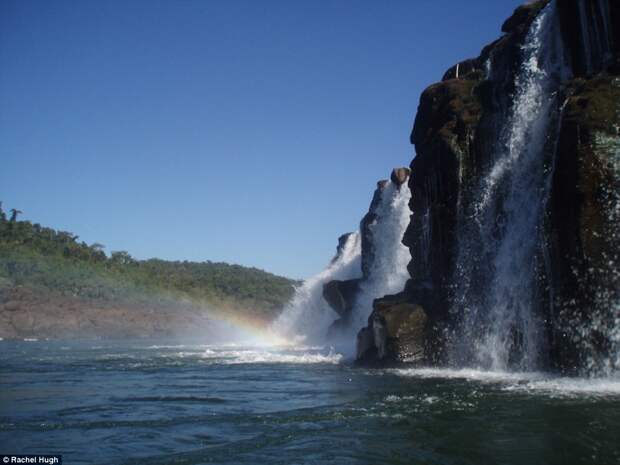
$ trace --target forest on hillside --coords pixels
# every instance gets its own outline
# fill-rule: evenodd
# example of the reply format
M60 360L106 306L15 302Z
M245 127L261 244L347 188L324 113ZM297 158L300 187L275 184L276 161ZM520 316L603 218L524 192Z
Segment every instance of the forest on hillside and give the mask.
M272 319L293 294L295 281L257 269L233 264L212 262L168 261L158 259L138 260L125 251L113 251L109 255L104 252L104 246L98 243L88 244L79 240L79 236L70 232L60 231L31 222L19 220L20 210L15 209L5 212L0 202L0 289L21 286L68 296L118 303L127 302L147 303L151 301L167 302L182 301L237 313L246 313L250 316L263 320Z

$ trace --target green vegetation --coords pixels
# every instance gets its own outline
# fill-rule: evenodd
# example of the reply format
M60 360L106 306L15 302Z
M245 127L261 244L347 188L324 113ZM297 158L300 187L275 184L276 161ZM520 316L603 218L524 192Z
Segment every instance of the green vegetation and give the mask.
M27 286L68 296L114 302L143 303L156 302L160 305L175 302L204 305L226 312L232 312L241 316L267 320L273 318L293 294L294 281L256 269L225 263L151 260L136 260L126 251L116 251L106 255L101 244L96 243L91 245L78 241L78 236L68 232L59 231L26 221L18 221L19 210L12 209L9 218L5 213L0 202L0 288L13 285Z

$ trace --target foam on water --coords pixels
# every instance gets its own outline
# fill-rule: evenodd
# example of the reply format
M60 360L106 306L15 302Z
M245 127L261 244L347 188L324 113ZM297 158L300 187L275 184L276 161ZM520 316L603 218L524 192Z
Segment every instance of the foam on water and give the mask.
M343 356L335 352L333 348L328 346L282 345L263 345L234 343L226 343L222 344L172 344L152 345L145 347L137 347L135 348L161 352L157 356L166 359L203 359L218 364L228 365L237 364L272 363L307 364L318 364L322 363L335 364L341 362ZM108 353L97 356L103 360L111 360L133 358L144 358L144 356L128 356L124 354Z
M226 365L247 364L258 364L262 363L269 364L279 363L292 364L338 364L342 359L342 355L331 351L324 353L316 351L305 351L300 350L292 351L278 351L266 350L244 349L245 350L227 351L218 351L208 350L203 353L202 357L208 359L216 359L218 363Z
M570 397L593 396L609 396L620 397L620 378L546 378L548 379L531 380L522 384L508 385L503 390L510 391L533 393L543 393L553 397Z
M548 373L538 372L517 372L491 371L476 369L415 368L385 370L388 372L406 378L439 379L460 380L485 384L497 384L501 390L506 391L548 395L554 397L610 396L620 396L620 377L602 378L577 378L553 376Z
M522 372L491 371L482 369L466 368L454 369L429 367L430 368L408 368L387 370L389 372L404 377L410 377L431 379L435 378L452 379L460 379L468 381L473 381L494 383L499 382L517 382L529 379L537 379L544 375L534 372L530 373Z

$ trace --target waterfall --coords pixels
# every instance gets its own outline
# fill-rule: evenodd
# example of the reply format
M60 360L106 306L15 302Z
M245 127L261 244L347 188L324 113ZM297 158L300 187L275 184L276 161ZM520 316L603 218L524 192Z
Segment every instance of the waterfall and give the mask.
M408 278L407 265L410 259L409 250L401 242L410 218L409 202L411 193L406 183L399 187L393 182L387 181L379 193L380 197L376 207L370 207L375 216L366 233L369 237L371 252L370 266L366 277L360 280L359 291L354 303L350 326L341 333L332 337L339 339L328 342L338 344L338 349L350 355L354 353L355 335L365 325L372 310L372 304L374 299L402 291ZM323 297L323 286L333 280L346 280L362 277L361 262L361 231L348 235L343 247L324 271L306 281L297 289L293 298L272 326L272 332L289 341L319 343L327 342L328 329L337 317Z
M492 165L474 192L475 203L472 210L459 219L458 233L459 251L457 260L452 313L459 315L461 321L452 348L453 360L461 364L472 364L501 371L513 367L530 370L537 367L541 345L543 324L537 315L537 274L540 268L543 215L549 188L550 161L546 154L551 152L547 135L554 133L559 105L558 92L560 83L570 76L565 63L555 4L552 0L539 14L532 24L521 48L522 62L514 81L515 90L508 116L500 126L497 147L491 158Z
M359 232L348 234L342 247L326 269L305 281L297 288L291 301L272 325L271 329L274 333L291 342L305 342L320 343L324 342L329 327L337 317L336 313L332 310L323 297L323 285L330 281L357 278L361 277L361 240Z
M372 304L374 299L402 291L409 276L407 266L411 258L408 248L402 244L402 238L410 220L409 201L411 197L411 191L406 183L399 187L391 181L386 184L381 194L380 202L375 212L377 217L369 227L374 257L371 264L367 279L361 282L359 294L354 305L352 323L353 334L357 334L360 329L366 325L368 317L372 310Z

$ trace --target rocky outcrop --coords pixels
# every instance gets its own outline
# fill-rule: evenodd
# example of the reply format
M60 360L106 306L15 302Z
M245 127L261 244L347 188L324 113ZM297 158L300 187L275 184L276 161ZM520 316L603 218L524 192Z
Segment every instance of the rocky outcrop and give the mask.
M360 226L362 254L362 260L361 264L363 277L368 279L375 252L373 247L371 229L371 225L375 223L378 217L377 210L381 201L382 194L388 182L387 180L381 180L377 182L377 187L375 191L368 211L361 221Z
M323 297L331 307L341 318L347 318L353 307L356 294L359 290L359 279L354 279L345 281L337 280L330 281L323 286Z
M356 233L349 232L351 233L346 233L341 235L338 239L338 243L336 253L333 258L332 257L331 263L335 263L341 257L344 252L345 247L347 242L351 236Z
M361 249L361 263L362 277L348 280L333 280L326 283L323 287L323 298L340 317L329 329L331 336L343 329L347 329L351 321L351 316L363 283L370 280L376 253L375 246L376 241L373 235L373 229L379 220L383 198L387 187L391 182L398 190L391 190L391 196L395 192L400 193L403 186L407 187L407 181L411 171L407 168L402 167L392 170L390 181L382 180L378 182L368 211L360 223ZM345 244L347 235L340 237L340 244ZM339 251L343 247L339 245Z
M414 282L426 284L434 289L437 302L433 307L444 310L447 306L447 295L445 291L450 276L449 271L453 265L455 246L455 232L460 186L467 168L473 169L474 133L481 116L481 104L476 92L477 80L452 79L430 86L422 95L412 135L412 142L416 145L417 155L411 164L412 173L409 183L412 194L411 204L412 219L402 242L409 247L412 256L409 271Z
M382 180L377 182L377 187L374 193L368 212L363 218L360 224L360 228L362 243L362 272L365 279L368 279L375 257L375 252L372 235L372 227L378 219L378 209L382 199L383 192L388 184L388 180ZM393 169L389 180L400 189L408 180L410 175L410 169L403 167Z
M391 174L390 179L392 183L399 187L406 183L409 177L410 173L409 168L403 167L399 168L394 168Z
M357 357L358 363L367 365L393 363L420 363L427 362L425 344L427 340L426 333L428 329L427 324L428 319L425 311L421 306L410 302L410 297L405 293L374 300L373 311L368 320L368 326L362 329L358 335Z
M352 312L356 296L359 291L359 285L362 278L355 278L344 280L331 280L322 285L322 297L328 305L340 316L329 326L327 336L330 338L338 337L349 327ZM332 258L330 266L335 264L344 258L345 250L347 244L355 233L345 233L339 237L336 255Z

